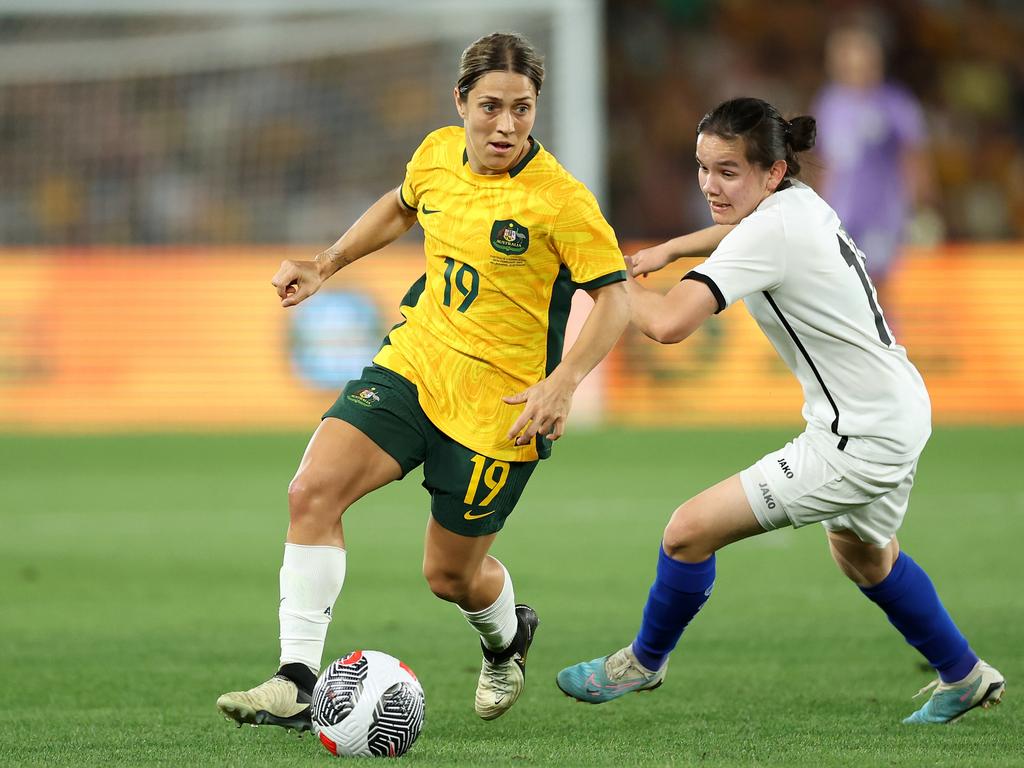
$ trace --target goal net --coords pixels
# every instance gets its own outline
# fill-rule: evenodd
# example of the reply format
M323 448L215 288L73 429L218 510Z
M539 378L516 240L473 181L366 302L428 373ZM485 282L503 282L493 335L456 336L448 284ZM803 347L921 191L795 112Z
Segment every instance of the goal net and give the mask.
M534 134L600 196L603 186L603 135L600 90L600 3L588 0L520 1L496 15L494 3L467 1L226 0L217 4L192 0L99 0L85 4L70 0L9 0L0 3L0 176L0 243L11 245L139 245L253 243L317 243L332 240L384 191L399 184L412 151L431 129L458 121L451 97L460 52L477 37L498 30L520 30L546 55L549 73Z

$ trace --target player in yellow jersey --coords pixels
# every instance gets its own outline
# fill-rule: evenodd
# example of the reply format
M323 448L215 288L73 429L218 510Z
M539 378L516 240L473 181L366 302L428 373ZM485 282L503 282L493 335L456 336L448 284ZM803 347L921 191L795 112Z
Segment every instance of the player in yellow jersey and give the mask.
M404 321L392 329L370 367L347 386L312 437L289 489L290 522L280 576L280 669L271 679L253 689L221 695L217 706L234 721L309 729L311 697L334 604L343 585L346 555L341 516L353 501L422 465L431 503L422 571L433 593L457 605L480 637L484 657L474 707L483 719L495 719L510 708L523 690L526 654L539 620L527 605L516 605L509 573L488 551L538 462L563 433L576 385L612 348L628 321L625 265L614 234L591 195L530 135L544 74L543 62L524 38L515 34L491 34L473 43L462 55L453 101L464 126L443 128L428 135L410 161L403 185L380 198L333 246L310 261L285 261L273 280L283 307L294 306L313 294L337 270L399 238L417 219L423 229L426 271L400 303ZM570 352L561 359L570 299L577 288L586 289L596 302Z

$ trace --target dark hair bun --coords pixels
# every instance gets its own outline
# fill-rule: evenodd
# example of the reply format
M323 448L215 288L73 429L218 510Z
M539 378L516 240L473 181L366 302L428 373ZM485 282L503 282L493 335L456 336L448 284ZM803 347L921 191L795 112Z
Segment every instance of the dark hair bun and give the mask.
M697 127L698 136L705 133L729 140L738 138L744 141L746 160L766 170L775 162L785 160L787 167L785 179L796 176L801 172L798 154L815 146L816 122L813 117L804 115L787 122L774 106L760 99L748 97L742 97L723 102L701 119Z
M816 134L816 121L814 117L804 115L796 117L789 121L788 128L788 142L795 152L802 152L813 148L815 144Z

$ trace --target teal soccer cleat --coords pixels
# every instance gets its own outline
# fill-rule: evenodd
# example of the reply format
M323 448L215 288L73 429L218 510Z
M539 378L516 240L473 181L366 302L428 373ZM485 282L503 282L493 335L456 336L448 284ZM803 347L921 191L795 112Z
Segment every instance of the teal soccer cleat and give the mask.
M994 668L983 661L979 661L968 675L961 681L950 683L935 681L919 691L918 696L931 688L936 687L931 696L922 708L903 720L904 724L946 724L954 722L975 707L988 708L999 703L1005 689L1004 677Z
M667 661L658 671L650 671L641 665L632 650L630 645L610 655L564 668L557 676L557 686L567 695L584 702L597 704L607 702L634 691L650 691L660 686L664 680L668 666Z

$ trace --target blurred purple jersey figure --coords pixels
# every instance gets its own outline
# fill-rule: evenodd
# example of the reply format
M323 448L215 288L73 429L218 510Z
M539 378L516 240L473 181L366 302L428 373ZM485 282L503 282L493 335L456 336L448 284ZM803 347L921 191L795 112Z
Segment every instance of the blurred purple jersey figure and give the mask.
M902 87L883 81L883 55L880 41L865 27L844 27L832 32L827 43L827 63L831 82L822 90L813 109L819 123L817 144L824 165L823 196L839 215L845 229L865 255L867 269L879 292L884 294L884 284L899 253L912 207L927 191L927 166L923 160L925 129L922 111L916 99Z

